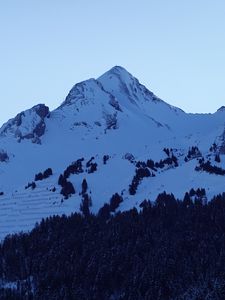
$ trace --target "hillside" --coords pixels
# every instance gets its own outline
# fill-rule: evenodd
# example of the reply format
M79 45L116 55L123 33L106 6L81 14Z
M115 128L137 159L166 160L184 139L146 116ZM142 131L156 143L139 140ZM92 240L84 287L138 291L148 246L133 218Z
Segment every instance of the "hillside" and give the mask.
M225 147L225 128L224 124L225 112L223 107L213 114L188 114L181 110L168 104L153 94L125 69L117 65L97 79L91 79L74 85L63 103L56 109L52 111L44 104L39 104L19 114L4 124L0 129L0 239L4 238L9 233L29 230L44 217L56 214L60 215L80 211L80 203L85 204L91 212L95 213L116 194L116 204L111 213L120 210L124 211L135 207L139 209L144 199L155 200L158 194L164 191L174 194L176 198L182 199L191 189L203 191L201 196L206 200L224 191ZM85 191L82 186L85 178L87 184ZM191 191L192 198L197 195ZM51 172L44 174L49 168Z

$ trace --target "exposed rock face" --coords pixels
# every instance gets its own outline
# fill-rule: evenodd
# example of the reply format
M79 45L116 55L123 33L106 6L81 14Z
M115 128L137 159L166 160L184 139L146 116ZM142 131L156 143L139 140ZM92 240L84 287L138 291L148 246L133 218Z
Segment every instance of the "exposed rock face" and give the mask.
M117 129L118 127L117 114L116 112L112 114L108 114L104 112L103 114L105 121L106 125L106 129Z
M43 119L49 115L49 107L48 107L43 104L39 104L33 107L33 108L40 117L41 118Z
M70 91L65 100L61 105L60 107L69 106L74 104L83 105L87 104L92 97L95 90L97 84L95 80L96 79L91 79L75 84ZM91 97L90 96L91 93Z
M115 97L112 96L109 102L109 104L113 107L118 111L122 112L122 110L120 106L118 101L117 101Z
M49 108L43 104L38 104L30 109L20 113L14 118L9 120L8 122L4 124L0 130L0 135L4 136L11 135L18 139L19 142L24 139L31 139L33 143L41 143L40 138L45 132L46 126L45 122L45 118L49 115Z

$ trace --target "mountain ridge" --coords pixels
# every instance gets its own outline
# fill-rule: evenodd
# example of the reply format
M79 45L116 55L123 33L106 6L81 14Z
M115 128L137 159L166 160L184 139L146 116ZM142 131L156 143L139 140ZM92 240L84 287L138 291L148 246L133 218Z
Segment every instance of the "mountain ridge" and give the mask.
M120 78L120 81L124 82L124 78L129 80L133 80L134 82L142 87L147 94L151 96L153 101L164 103L164 104L169 106L172 109L180 111L186 114L187 115L213 115L217 113L218 112L223 112L224 110L224 106L221 106L216 112L212 113L186 113L185 111L178 107L171 105L168 103L162 100L158 97L152 92L150 91L143 85L124 68L120 66L114 66L109 70L96 79L95 78L91 78L80 82L75 84L70 91L66 97L66 99L57 107L50 112L53 112L59 109L63 106L69 104L69 99L71 96L71 92L75 92L73 90L83 86L84 85L88 85L88 83L94 83L94 81L97 85L101 85L101 87L106 93L110 93L111 94L107 89L102 83L106 81L107 77L111 77L111 80L114 75L115 75ZM45 107L49 107L44 104L40 103L32 107L31 108L21 112L15 117L14 118L10 118L8 121L4 122L0 129L7 123L11 120L15 119L19 115L27 111L35 109L36 107L40 105L44 105ZM129 94L129 90L126 85L125 91ZM115 98L116 98L115 95L111 95Z
M222 109L212 114L189 114L178 108L168 104L149 91L134 77L122 67L115 66L97 79L90 79L74 85L61 105L52 111L44 104L39 104L19 114L4 124L0 129L0 192L4 194L0 195L0 228L7 228L0 232L0 239L8 233L31 229L40 218L55 214L69 214L74 211L79 211L81 202L88 197L92 200L91 212L95 213L116 194L123 198L116 210L125 210L139 206L144 199L155 200L158 194L166 191L181 199L192 189L205 189L206 193L205 197L209 199L215 195L224 191L223 185L225 164L224 150L225 140L224 110ZM88 186L84 196L81 185L85 178ZM43 178L44 171L52 169L52 175ZM68 187L74 186L74 193L68 193Z

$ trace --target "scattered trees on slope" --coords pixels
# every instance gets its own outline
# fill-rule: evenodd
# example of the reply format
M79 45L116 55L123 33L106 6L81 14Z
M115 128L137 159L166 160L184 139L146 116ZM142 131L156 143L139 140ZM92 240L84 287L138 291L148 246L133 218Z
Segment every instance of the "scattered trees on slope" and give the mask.
M185 162L189 161L189 160L202 157L202 155L198 147L196 146L192 146L188 151L188 153L184 160L185 160Z
M201 161L198 166L196 166L195 170L198 171L204 171L210 174L223 175L225 175L225 170L219 167L211 165L211 162L208 160L207 162Z
M52 175L53 173L51 168L47 168L43 173L41 172L39 172L39 173L35 175L35 181L40 181L44 179L46 179Z

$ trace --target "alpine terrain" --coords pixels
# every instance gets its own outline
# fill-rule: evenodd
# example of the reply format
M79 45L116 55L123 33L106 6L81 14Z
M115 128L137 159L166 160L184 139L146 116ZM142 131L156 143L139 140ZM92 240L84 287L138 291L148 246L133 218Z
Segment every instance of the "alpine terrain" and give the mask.
M101 209L109 210L111 214L115 212L128 210L134 207L141 211L145 199L155 201L158 195L164 192L182 200L188 197L193 199L200 198L206 201L225 191L225 108L223 107L213 114L189 114L176 107L171 106L157 97L122 67L116 66L97 79L90 79L74 85L63 103L56 109L52 111L44 104L39 104L18 114L0 127L0 238L2 239L8 234L31 230L43 218L53 215L66 215L81 211L85 216L91 212L95 214Z

